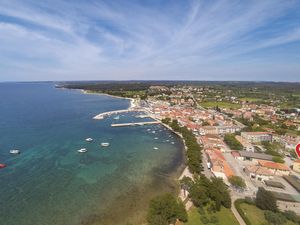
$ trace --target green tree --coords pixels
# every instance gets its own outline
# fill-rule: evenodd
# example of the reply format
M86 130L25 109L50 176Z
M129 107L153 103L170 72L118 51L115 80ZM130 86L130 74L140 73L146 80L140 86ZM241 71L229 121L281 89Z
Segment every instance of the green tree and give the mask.
M169 118L165 118L161 120L162 122L163 123L169 125L171 121L171 119Z
M224 139L225 143L232 149L237 150L242 150L243 148L243 147L239 141L235 138L234 134L225 134Z
M221 206L222 205L227 208L230 208L231 206L231 200L227 185L225 184L221 178L212 178L211 184L208 191L210 197L214 202L215 200L217 210L219 211Z
M180 200L177 199L171 194L168 193L163 195L155 197L155 198L151 200L149 207L147 218L148 223L151 225L167 225L171 223L175 223L176 219L178 219L183 222L187 222L187 213L183 204Z
M228 180L232 186L234 186L236 188L244 189L246 188L246 184L243 178L242 178L238 176L230 176L228 179Z
M255 202L256 206L264 210L271 210L269 211L277 212L278 210L276 202L276 199L272 193L268 191L261 187L260 187L257 192Z
M277 225L281 225L285 223L286 221L285 215L284 217L281 213L277 213L270 211L265 211L264 214L265 218L270 224Z
M279 163L284 163L285 161L279 156L273 156L272 159L272 161Z

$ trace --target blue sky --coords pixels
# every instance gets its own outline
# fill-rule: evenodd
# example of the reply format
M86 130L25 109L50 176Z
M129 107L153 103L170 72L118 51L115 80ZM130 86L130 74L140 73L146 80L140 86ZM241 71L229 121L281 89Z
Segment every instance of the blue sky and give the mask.
M261 0L253 1L222 0L218 1L210 0L161 0L114 0L102 1L74 0L70 1L56 0L0 0L0 81L63 80L131 80L137 79L218 80L261 80L284 81L300 81L300 0Z

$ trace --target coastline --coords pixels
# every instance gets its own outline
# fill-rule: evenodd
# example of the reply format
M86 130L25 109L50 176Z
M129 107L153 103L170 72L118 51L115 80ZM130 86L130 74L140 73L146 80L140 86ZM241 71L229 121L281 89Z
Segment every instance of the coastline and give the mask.
M128 108L128 109L132 109L132 108L136 107L135 100L135 99L127 97L124 97L112 95L105 93L95 92L87 91L89 90L80 89L80 91L84 94L91 94L102 95L111 97L121 99L125 99L130 100L130 104Z
M113 114L115 114L133 111L142 111L146 113L154 120L158 121L162 126L166 128L174 134L179 137L183 144L184 149L184 158L186 157L187 145L186 147L185 141L182 135L179 133L175 131L169 126L165 124L159 119L149 114L149 112L145 109L138 109L136 104L135 103L135 99L126 97L116 96L105 93L90 92L86 90L82 89L81 88L81 92L84 94L92 94L103 95L115 98L122 99L130 100L130 104L128 108L127 109L111 111L100 113L93 117L93 119L104 119L105 116L109 116ZM174 177L174 181L179 182L184 176L189 177L193 180L193 175L189 170L188 165L187 167L186 163L184 159L182 163L174 172L173 170ZM184 190L180 188L180 185L178 184L179 190L177 194L177 197L181 199L184 202L187 198L187 196ZM186 204L186 209L190 208L191 205L189 201Z
M184 177L191 177L189 178L193 179L193 175L189 170L188 166L183 162L184 167L180 174L177 178L178 182L179 181ZM168 125L163 123L160 120L160 124L165 127L171 131L179 137L180 137L181 141L183 142L185 154L187 151L187 147L185 143L185 141L182 135L179 133L175 131L169 126ZM184 202L187 198L187 196L184 190L180 188L178 195L179 198ZM191 205L189 201L188 201L186 205L187 211L191 206ZM185 155L186 157L186 154Z
M135 99L131 98L118 96L110 95L106 93L96 93L87 91L82 89L81 91L85 94L94 94L105 95L111 97L130 100L130 105L127 109L121 110L112 111L101 113L95 116L94 119L102 119L105 117L104 116L113 114L118 113L133 111L135 110L138 111L137 109L134 109L138 106L135 103ZM175 180L179 181L185 176L189 177L193 179L193 174L189 171L188 167L184 161L180 167L179 165L179 171L174 171L176 173L176 177ZM169 130L180 138L183 143L184 149L184 153L186 153L187 149L185 142L182 135L179 133L173 130L172 128L165 124L161 122L162 121L150 115L151 118L155 120L160 122L160 124ZM186 198L186 197L181 188L180 189L178 195L178 196L183 202ZM146 110L142 109L138 110L140 111L148 112ZM177 173L177 172L179 172L179 177Z

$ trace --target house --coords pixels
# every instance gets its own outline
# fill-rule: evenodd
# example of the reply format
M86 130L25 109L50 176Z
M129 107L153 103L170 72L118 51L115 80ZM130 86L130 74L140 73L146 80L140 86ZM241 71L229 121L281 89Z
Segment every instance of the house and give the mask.
M243 160L243 158L240 154L239 151L232 151L231 153L234 158L239 160Z
M202 144L205 149L214 148L220 149L222 152L225 151L225 144L221 138L219 136L215 135L206 135L198 138L198 142Z
M290 173L290 169L287 165L280 163L273 162L269 161L262 160L258 160L258 165L269 170L274 175L281 176L285 175L289 175Z
M229 133L233 133L237 132L241 130L240 127L232 125L233 126L217 126L217 130L218 134L222 135L223 134Z
M294 161L293 166L293 170L296 172L300 173L300 159L298 159Z
M222 152L217 149L208 149L207 148L206 153L208 157L208 161L210 162L211 168L212 173L217 177L223 178L225 182L226 180L227 182L227 178L234 175L234 173L225 159L222 153Z
M242 131L241 136L251 142L257 142L268 141L272 141L272 134L268 132L243 132Z
M266 168L256 165L249 165L245 167L244 172L252 179L254 179L260 181L265 181L273 178L273 173L271 172Z
M212 134L217 135L218 133L218 131L216 127L214 126L202 126L204 127L200 128L200 132L203 133L208 134Z
M237 135L235 137L241 144L243 146L243 150L251 152L254 152L255 150L254 146L246 139L241 136Z

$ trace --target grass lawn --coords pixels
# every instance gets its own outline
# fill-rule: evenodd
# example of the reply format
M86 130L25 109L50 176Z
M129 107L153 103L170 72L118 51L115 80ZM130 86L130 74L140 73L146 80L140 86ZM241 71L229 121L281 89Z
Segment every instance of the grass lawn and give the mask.
M263 100L258 98L245 97L244 98L240 98L238 99L242 101L255 102Z
M218 106L220 108L230 108L237 109L241 108L241 105L240 104L236 104L228 102L219 102L210 101L206 102L200 102L199 104L203 107L208 108L212 108Z
M215 216L218 218L219 222L218 224L223 225L239 225L238 221L235 218L233 214L230 209L229 209L222 207L220 212L209 214L207 212L208 217ZM188 213L188 218L190 220L186 223L182 223L179 225L205 225L201 222L200 218L200 215L197 208L193 207Z
M250 221L252 225L261 225L267 223L264 216L264 211L258 208L254 205L251 205L244 203L240 205L242 206L241 207L246 216ZM284 224L285 225L297 225L297 224L290 221L289 221Z

